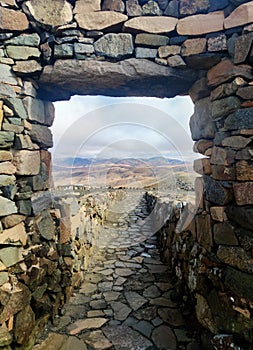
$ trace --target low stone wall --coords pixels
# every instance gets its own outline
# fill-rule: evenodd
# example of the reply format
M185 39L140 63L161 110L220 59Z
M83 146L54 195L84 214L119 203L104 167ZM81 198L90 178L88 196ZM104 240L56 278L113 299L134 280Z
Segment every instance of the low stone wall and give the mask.
M85 272L94 262L95 254L97 249L96 244L108 208L112 205L118 194L118 191L97 193L92 194L88 191L58 189L47 193L49 207L45 209L45 195L36 198L36 205L43 201L44 207L37 216L29 218L24 224L17 214L5 219L4 224L6 228L1 235L1 242L2 246L1 253L2 269L8 267L8 272L0 271L0 286L1 314L0 348L6 349L21 348L30 348L35 337L43 328L49 318L59 314L62 306L68 301L74 290L82 282ZM19 218L20 224L16 223Z
M188 292L191 299L195 304L196 315L201 325L215 335L214 341L219 339L218 334L227 333L232 336L237 344L244 349L248 349L252 341L252 331L253 323L251 318L252 308L252 260L247 257L248 251L251 247L251 243L247 240L242 240L232 232L233 226L229 223L225 211L217 207L212 209L208 212L197 215L196 207L190 204L186 204L171 202L168 197L157 197L150 192L146 196L150 210L154 218L158 218L157 227L161 227L158 232L158 237L163 258L175 273L183 288ZM204 247L199 242L200 235L208 243L211 235L216 243L216 255L208 246ZM205 216L210 216L210 226L206 226ZM222 349L232 349L229 347L222 347Z

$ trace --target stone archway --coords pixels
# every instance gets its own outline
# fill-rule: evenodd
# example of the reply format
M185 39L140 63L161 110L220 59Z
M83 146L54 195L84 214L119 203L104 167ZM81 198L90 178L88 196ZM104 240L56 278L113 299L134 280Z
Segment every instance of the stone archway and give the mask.
M51 101L67 99L74 94L101 94L115 96L147 96L168 97L189 93L195 105L195 112L191 119L191 128L196 150L206 157L195 162L195 170L203 175L197 182L196 189L202 196L193 227L189 231L195 242L190 262L195 268L187 267L189 285L197 300L197 311L201 319L201 310L208 310L208 321L203 324L213 332L225 331L238 334L247 341L252 341L252 227L253 184L252 179L252 137L253 133L252 100L252 42L253 2L240 0L208 1L197 1L192 4L183 0L159 1L90 1L80 0L74 1L58 0L45 7L44 1L36 0L24 1L2 0L0 10L0 96L0 125L0 178L1 194L0 198L1 236L0 266L1 296L1 313L0 320L5 336L9 336L22 314L22 309L34 320L34 309L39 313L57 313L59 307L70 294L73 287L65 279L74 280L77 276L70 271L58 268L55 257L68 249L68 239L58 242L55 225L49 211L51 196L47 191L50 186L50 153L46 150L52 146L52 137L49 127L53 123L54 113ZM51 288L62 281L60 297ZM59 280L49 274L50 268L57 268ZM50 292L44 281L45 275L51 285ZM27 341L26 337L20 336L19 345ZM53 295L54 303L47 302ZM26 336L32 330L26 330Z

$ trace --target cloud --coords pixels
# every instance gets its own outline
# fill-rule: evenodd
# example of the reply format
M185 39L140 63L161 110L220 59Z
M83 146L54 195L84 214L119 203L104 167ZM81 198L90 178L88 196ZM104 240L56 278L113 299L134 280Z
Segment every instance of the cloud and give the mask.
M192 154L192 143L189 130L189 118L193 111L193 107L192 103L188 97L177 97L173 99L141 98L110 98L101 96L91 97L73 96L70 101L55 102L56 114L55 122L52 128L55 140L55 146L53 150L56 156L82 156L107 157L111 156L138 157L142 155L152 156L157 155L173 155L178 157L183 154Z

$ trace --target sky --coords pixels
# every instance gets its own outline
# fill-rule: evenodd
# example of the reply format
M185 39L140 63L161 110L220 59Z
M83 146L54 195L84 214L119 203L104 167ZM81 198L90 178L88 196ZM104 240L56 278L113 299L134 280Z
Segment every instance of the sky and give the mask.
M141 158L160 157L175 158L185 160L197 158L192 151L193 143L190 136L189 123L190 117L193 113L193 104L188 96L179 96L172 99L144 98L114 98L102 96L73 96L70 101L55 102L56 117L52 129L54 137L54 147L52 151L55 158L64 157L120 158Z

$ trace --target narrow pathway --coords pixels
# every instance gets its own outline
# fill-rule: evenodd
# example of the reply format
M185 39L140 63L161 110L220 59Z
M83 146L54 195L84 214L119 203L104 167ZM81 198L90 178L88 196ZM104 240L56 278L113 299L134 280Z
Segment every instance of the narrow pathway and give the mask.
M152 233L152 222L148 221L148 212L141 194L137 197L134 193L123 200L121 209L117 205L117 212L112 211L111 216L112 220L105 225L100 242L100 249L96 265L86 274L85 279L79 291L71 298L70 303L66 305L64 315L56 319L53 325L48 326L45 340L34 346L33 350L85 350L89 349L136 350L154 350L158 349L179 350L199 350L198 339L198 332L194 330L189 311L179 295L176 283L165 265L161 262L155 236Z

